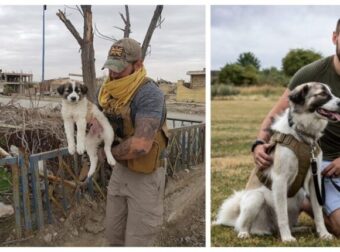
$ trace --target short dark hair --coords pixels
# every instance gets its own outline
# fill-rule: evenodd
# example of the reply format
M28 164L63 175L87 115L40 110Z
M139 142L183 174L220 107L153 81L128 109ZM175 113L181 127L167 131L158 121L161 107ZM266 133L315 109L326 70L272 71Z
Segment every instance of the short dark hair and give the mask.
M336 29L335 31L337 35L338 34L340 33L340 17L337 22Z

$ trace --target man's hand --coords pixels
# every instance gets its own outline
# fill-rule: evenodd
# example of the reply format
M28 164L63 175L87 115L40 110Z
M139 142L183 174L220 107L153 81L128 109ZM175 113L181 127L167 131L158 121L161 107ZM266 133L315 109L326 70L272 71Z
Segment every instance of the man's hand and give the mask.
M103 128L96 118L93 118L89 123L90 131L89 129L89 134L93 135L97 135L103 132Z
M322 171L322 175L328 177L338 177L340 174L340 158L338 158L334 160Z
M267 169L268 168L272 165L273 161L273 158L269 155L266 152L270 144L262 144L256 146L253 152L253 156L256 166L261 170Z

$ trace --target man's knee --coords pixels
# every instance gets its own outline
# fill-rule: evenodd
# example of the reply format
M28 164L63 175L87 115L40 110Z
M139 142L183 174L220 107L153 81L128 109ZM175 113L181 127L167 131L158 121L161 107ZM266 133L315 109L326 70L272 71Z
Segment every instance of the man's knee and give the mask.
M332 213L329 217L329 223L331 231L335 236L340 237L340 209L338 209Z

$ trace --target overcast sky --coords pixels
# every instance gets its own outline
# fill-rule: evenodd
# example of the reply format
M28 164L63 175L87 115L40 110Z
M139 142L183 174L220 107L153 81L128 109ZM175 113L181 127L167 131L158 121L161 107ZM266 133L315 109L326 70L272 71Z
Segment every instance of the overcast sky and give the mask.
M149 76L155 79L162 78L171 81L182 79L189 80L189 76L185 72L193 70L202 70L205 66L205 6L164 6L162 16L165 20L160 29L156 29L151 40L151 55L146 57L145 64ZM35 81L40 81L42 72L42 6L19 6L1 5L0 10L0 29L1 33L0 44L0 68L4 71L20 71L33 73ZM66 6L48 5L45 13L46 27L45 43L46 47L45 56L45 79L61 77L67 77L69 73L81 73L80 55L78 43L55 14L59 8L63 10ZM123 22L119 16L119 12L125 13L124 6L107 6L92 6L93 22L101 33L120 39L124 34L113 26L123 27ZM130 37L142 42L156 6L143 6L129 5L132 30ZM94 42L97 78L106 73L101 68L106 58L108 50L113 42L101 39L95 36ZM83 23L79 12L67 8L67 15L82 36L83 32Z
M251 6L212 6L211 21L212 26L211 31L212 36L211 45L212 49L211 54L211 69L218 70L226 64L235 62L240 54L248 51L252 52L258 57L261 62L261 68L265 68L273 66L282 69L282 58L287 54L290 49L300 48L309 49L313 49L325 56L333 54L335 50L331 40L332 33L335 29L336 23L340 16L340 6Z

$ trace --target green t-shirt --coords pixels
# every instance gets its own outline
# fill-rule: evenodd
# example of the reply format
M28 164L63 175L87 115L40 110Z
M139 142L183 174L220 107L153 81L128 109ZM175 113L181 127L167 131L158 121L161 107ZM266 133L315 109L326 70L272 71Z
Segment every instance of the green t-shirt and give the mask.
M337 74L335 70L333 60L333 56L330 56L316 61L303 67L298 71L295 74L291 79L288 88L291 90L297 86L301 84L314 81L324 83L328 85L331 89L333 94L338 97L340 97L340 75ZM340 122L335 123L329 122L325 130L323 136L320 140L320 145L323 152L323 159L326 160L331 161L339 157L340 157Z

